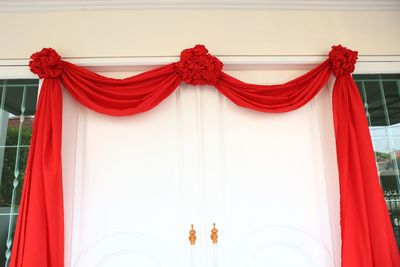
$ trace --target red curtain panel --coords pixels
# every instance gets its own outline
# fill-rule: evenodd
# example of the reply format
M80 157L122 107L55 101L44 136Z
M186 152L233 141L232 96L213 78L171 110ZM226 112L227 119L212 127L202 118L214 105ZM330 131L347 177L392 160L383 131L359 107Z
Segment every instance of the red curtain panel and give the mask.
M332 47L327 60L305 74L289 82L278 85L259 85L246 83L232 77L222 71L223 63L209 53L203 45L181 51L180 61L124 79L117 79L105 77L65 61L50 47L31 55L30 67L43 81L34 123L31 145L24 181L21 204L13 244L10 266L54 267L64 266L64 230L61 151L62 113L62 92L61 85L82 105L99 113L115 116L132 115L150 110L171 94L183 82L192 85L212 85L224 95L239 106L263 112L289 112L307 104L325 85L332 73L336 78L333 90L333 109L340 188L340 215L342 246L342 267L400 267L400 259L384 198L379 183L372 145L363 105L356 86L351 76L357 59L357 52L338 45Z

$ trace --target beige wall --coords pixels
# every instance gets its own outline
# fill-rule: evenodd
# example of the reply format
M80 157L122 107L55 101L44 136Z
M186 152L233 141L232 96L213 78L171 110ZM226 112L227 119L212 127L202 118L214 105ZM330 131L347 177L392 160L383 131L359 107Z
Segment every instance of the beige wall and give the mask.
M240 11L236 10L226 11L204 11L107 11L81 12L11 13L0 13L0 59L9 58L27 58L31 53L44 47L53 47L64 57L146 56L175 56L184 48L191 47L197 43L203 43L216 55L325 55L332 44L340 43L357 50L363 55L400 55L400 11L357 11Z

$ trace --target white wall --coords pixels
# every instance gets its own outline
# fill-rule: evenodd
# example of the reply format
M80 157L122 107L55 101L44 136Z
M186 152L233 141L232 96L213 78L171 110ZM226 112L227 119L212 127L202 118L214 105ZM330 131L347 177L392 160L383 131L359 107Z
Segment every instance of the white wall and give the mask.
M148 56L175 56L183 49L202 42L216 55L325 55L329 50L331 45L340 43L358 51L363 55L400 55L400 11L289 11L248 10L212 11L203 10L199 11L182 10L178 11L135 11L92 11L50 12L0 13L0 59L9 58L27 58L32 53L44 47L53 47L64 57Z

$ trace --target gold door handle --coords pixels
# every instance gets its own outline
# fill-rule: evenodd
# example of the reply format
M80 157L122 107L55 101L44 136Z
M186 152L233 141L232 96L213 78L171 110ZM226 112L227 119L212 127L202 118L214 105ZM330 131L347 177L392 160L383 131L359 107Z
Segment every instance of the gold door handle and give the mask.
M215 226L217 225L214 223L213 222L213 227L211 231L211 235L210 236L213 244L217 244L218 240L218 231Z
M195 245L196 239L197 239L196 236L196 231L194 230L194 226L192 223L191 228L191 230L189 232L189 238L188 238L190 242L190 243L192 246Z

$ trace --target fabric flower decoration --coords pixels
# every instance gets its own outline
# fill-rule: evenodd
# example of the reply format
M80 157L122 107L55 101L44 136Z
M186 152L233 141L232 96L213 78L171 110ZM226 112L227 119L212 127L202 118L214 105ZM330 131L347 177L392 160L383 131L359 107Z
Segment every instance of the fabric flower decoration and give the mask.
M340 45L336 46L332 46L332 49L329 53L329 58L332 65L332 70L333 74L337 77L350 74L354 71L355 67L356 60L358 59L358 53L357 51L353 51L344 47Z
M177 72L181 79L188 84L193 85L215 85L218 80L220 74L223 66L223 63L214 56L208 53L208 51L204 45L197 45L193 48L182 50L180 57L180 61L176 63Z
M31 71L39 76L39 78L56 78L60 76L62 72L62 64L60 55L52 48L44 48L39 52L37 52L31 55L29 65Z

